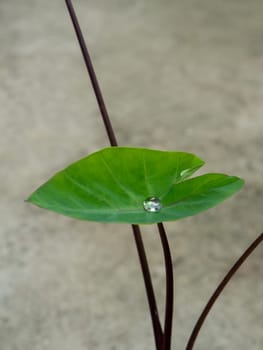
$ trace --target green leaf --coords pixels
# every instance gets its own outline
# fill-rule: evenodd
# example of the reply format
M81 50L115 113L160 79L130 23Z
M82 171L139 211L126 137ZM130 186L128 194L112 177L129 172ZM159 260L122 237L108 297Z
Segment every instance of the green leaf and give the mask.
M49 180L41 186L28 198L29 202L64 215L80 219L103 222L122 222L136 224L141 224L171 221L196 214L216 205L239 190L244 183L241 179L221 174L207 174L191 179L185 180L204 164L201 159L191 153L162 151L139 148L113 147L100 150L74 163L56 174ZM159 198L163 207L157 212L149 212L144 209L143 202L149 197Z

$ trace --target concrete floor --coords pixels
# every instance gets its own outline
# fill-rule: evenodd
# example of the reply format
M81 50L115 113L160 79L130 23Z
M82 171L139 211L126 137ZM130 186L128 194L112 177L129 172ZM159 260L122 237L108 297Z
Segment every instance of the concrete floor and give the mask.
M143 283L131 231L128 225L111 225L77 221L39 209L23 202L30 193L56 171L75 160L108 144L95 101L63 1L17 0L1 0L0 5L0 157L1 161L0 242L0 350L138 350L155 349ZM257 235L263 231L262 208L263 132L263 2L259 0L197 0L177 1L75 0L76 6L120 144L194 152L207 161L204 171L225 172L246 179L246 186L240 193L225 203L203 214L167 225L174 262L175 284L175 306L173 350L184 349L190 331L205 302L230 266ZM263 250L261 245L228 287L205 324L195 350L261 350L263 346L262 262ZM164 285L163 260L155 228L147 226L142 229L162 314L163 309Z

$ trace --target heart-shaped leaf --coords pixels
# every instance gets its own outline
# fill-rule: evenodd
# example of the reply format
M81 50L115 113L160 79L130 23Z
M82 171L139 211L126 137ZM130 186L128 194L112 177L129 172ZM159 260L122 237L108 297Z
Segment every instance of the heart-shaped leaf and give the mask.
M207 174L184 181L205 163L201 159L191 153L162 151L139 148L113 147L100 150L74 163L65 169L59 172L35 191L27 200L41 207L75 218L103 222L122 222L136 224L141 224L171 221L196 214L214 206L233 194L243 186L243 180L238 178L221 174Z

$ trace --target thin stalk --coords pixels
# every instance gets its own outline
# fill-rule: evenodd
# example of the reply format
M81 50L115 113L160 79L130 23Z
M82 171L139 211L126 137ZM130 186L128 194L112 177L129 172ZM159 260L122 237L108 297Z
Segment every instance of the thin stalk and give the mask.
M118 145L116 137L110 120L99 84L96 75L81 29L73 6L71 0L65 0L68 11L71 18L86 66L99 107L104 124L111 146L116 146ZM155 339L156 349L160 350L159 346L160 340L162 337L163 333L160 322L154 291L149 268L141 234L140 229L138 225L132 225L133 233L139 257L144 280L151 316Z
M172 323L173 315L173 295L174 297L173 286L174 282L173 277L173 270L172 259L169 245L167 237L163 223L158 223L158 228L160 237L162 244L164 256L166 273L166 296L165 315L164 332L161 350L171 350Z
M117 141L113 129L106 107L100 87L93 66L83 35L71 0L65 0L67 8L71 18L79 44L83 57L86 66L93 88L97 101L105 127L111 146L117 146Z
M261 233L257 239L253 241L253 242L245 251L228 272L223 279L216 289L207 303L200 316L194 327L186 347L186 350L192 350L198 335L206 318L208 315L212 307L218 298L221 294L228 283L236 273L241 266L263 240L263 233Z
M163 337L163 333L162 328L160 322L158 311L155 298L153 287L150 277L150 273L143 244L141 233L138 225L132 225L132 227L139 256L140 261L142 268L143 275L148 298L149 307L151 311L151 314L155 339L156 350L162 350L161 345Z

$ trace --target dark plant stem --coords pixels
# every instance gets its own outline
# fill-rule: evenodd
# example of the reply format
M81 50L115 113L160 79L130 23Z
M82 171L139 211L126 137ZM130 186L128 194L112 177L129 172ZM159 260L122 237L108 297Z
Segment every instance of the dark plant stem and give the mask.
M98 104L108 136L111 146L117 146L117 142L105 104L100 87L95 73L91 59L81 30L76 14L73 6L71 0L65 0L76 34L85 63L93 88Z
M232 267L226 275L218 286L206 305L201 314L197 322L194 327L186 347L186 350L192 350L198 335L206 318L215 302L218 298L228 283L236 273L241 266L263 240L263 233L261 233L257 239L253 241L253 242L245 251Z
M174 296L173 287L174 282L173 277L173 267L171 254L167 237L163 223L158 223L158 228L160 237L162 244L164 255L166 274L166 297L165 314L164 333L162 343L161 350L170 350L171 348L172 322L173 316L173 294Z
M104 124L111 146L117 146L117 140L115 136L114 132L106 107L101 91L85 41L73 6L71 0L65 0L76 34L87 69L99 107ZM150 272L145 251L141 234L140 229L138 225L132 225L133 232L140 261L145 284L148 301L152 320L155 339L156 349L160 350L159 344L163 334L159 318L157 306L152 283Z
M144 276L145 285L147 293L149 305L151 312L153 327L155 337L155 341L156 349L161 350L161 345L163 337L163 332L161 326L157 307L154 293L153 286L151 280L150 273L147 261L144 247L140 230L138 225L132 225L132 227L139 257L142 268L143 278Z

